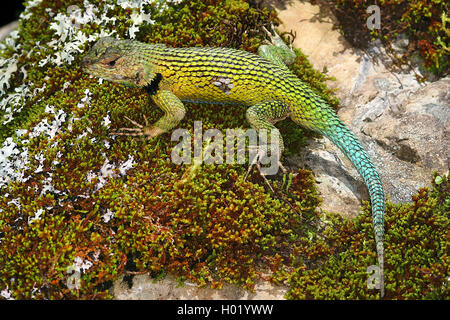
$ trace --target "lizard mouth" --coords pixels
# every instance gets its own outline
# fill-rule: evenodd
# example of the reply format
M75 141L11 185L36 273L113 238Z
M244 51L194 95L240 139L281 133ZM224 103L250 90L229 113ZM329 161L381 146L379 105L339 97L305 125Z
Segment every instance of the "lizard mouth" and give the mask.
M87 68L91 62L91 60L88 56L84 56L81 61L81 65L83 69Z
M97 69L95 65L91 59L89 57L85 56L81 61L81 66L82 70L90 74L95 75L96 75L96 71Z

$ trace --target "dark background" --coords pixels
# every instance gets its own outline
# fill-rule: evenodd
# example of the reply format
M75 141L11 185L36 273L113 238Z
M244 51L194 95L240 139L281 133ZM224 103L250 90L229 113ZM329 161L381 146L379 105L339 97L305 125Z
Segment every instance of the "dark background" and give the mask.
M9 23L15 20L17 20L20 14L24 9L23 5L22 0L6 0L5 2L4 0L0 9L0 27Z

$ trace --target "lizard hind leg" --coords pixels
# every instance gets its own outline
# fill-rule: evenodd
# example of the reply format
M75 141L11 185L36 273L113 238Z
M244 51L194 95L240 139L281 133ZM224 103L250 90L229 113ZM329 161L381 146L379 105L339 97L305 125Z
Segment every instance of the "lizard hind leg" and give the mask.
M292 48L292 46L288 46L278 34L275 29L273 25L271 25L272 29L272 33L263 27L263 29L267 34L270 40L266 42L270 43L261 45L258 49L258 53L261 57L265 58L274 63L285 69L291 64L295 61L296 55Z
M278 130L273 124L286 116L287 106L284 102L276 101L259 103L247 109L246 117L251 126L258 134L258 146L250 145L250 152L251 156L249 169L245 177L246 178L254 165L257 167L261 175L267 184L269 183L265 177L266 174L276 174L280 167L285 174L287 171L281 163L280 158L284 148L283 139ZM275 155L271 154L271 160L275 159L276 163L271 163L270 167L266 170L260 166L260 163L263 158L267 156L269 144L271 152L275 152ZM269 184L270 189L273 190Z

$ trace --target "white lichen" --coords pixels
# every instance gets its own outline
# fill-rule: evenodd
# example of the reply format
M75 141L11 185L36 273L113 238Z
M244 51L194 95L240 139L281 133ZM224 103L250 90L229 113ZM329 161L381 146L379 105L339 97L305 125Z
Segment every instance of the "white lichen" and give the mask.
M41 217L45 212L46 211L41 208L39 208L34 214L34 216L30 217L28 217L28 223L29 225L33 223L35 221L40 219Z
M7 300L14 300L14 298L13 298L11 290L10 291L7 285L7 288L1 291L0 292L0 296Z
M118 28L126 26L128 38L134 38L143 25L154 23L150 14L149 6L154 5L161 10L167 9L167 3L178 3L182 0L106 0L93 5L89 0L84 0L81 6L69 6L65 12L58 12L51 8L45 9L47 24L54 35L35 42L31 49L24 50L21 43L22 39L19 30L12 31L0 45L0 50L9 53L0 58L0 126L4 126L15 120L18 114L30 107L28 102L34 98L35 103L46 97L44 96L36 102L35 96L45 94L48 84L37 85L31 81L29 75L32 70L72 64L96 41L102 37L115 35ZM75 121L79 119L52 105L47 105L39 121L31 127L17 129L14 133L0 144L0 191L11 181L25 182L30 178L30 174L42 175L41 195L49 192L61 194L52 184L52 172L44 169L45 149L36 154L28 149L33 139L44 137L49 141L48 148L58 148L58 135L66 131L71 132ZM105 162L98 174L99 180L96 189L101 188L117 171L123 176L134 164L133 156L121 164L115 165L105 156ZM23 21L30 19L43 0L26 1L26 6L19 18ZM89 89L85 89L83 98L76 104L76 108L85 108L91 104L92 94ZM61 163L63 155L59 150L56 157L51 164L51 169ZM116 11L125 9L131 10L131 14L119 19ZM67 80L62 86L61 91L66 92L75 84ZM102 125L108 127L111 123L109 112L102 120ZM92 129L87 129L77 137L81 139L92 133ZM101 30L92 33L91 25L101 26ZM103 144L108 150L111 146L111 142L103 139ZM89 137L91 144L96 142L96 137ZM98 79L100 84L104 80ZM21 61L27 61L26 65Z
M115 213L108 208L106 213L103 215L102 216L103 222L106 223L107 223L114 217Z
M142 24L153 22L149 14L145 12L145 6L154 2L156 0L124 1L105 0L99 8L88 1L84 0L83 8L73 5L68 7L65 13L53 13L49 7L47 11L51 18L49 22L49 28L54 31L54 36L46 43L37 42L33 49L24 51L19 42L19 32L15 29L0 45L0 51L8 48L13 51L9 58L0 58L0 109L5 111L4 118L0 119L0 123L6 124L12 121L15 115L23 109L24 102L30 99L36 92L31 92L30 88L34 86L33 82L27 81L27 69L47 67L51 65L60 66L64 64L70 65L87 48L87 44L93 43L102 37L115 35L117 27L125 24L129 26L128 35L133 39ZM118 21L114 13L118 6L125 8L130 8L133 12L127 21ZM24 21L32 16L32 8L40 4L43 0L27 1L27 5L20 17ZM19 61L24 55L28 58L34 55L39 55L40 59L36 63L19 66ZM19 72L22 77L22 84L11 93L11 81ZM86 34L85 25L98 25L103 26L99 32Z

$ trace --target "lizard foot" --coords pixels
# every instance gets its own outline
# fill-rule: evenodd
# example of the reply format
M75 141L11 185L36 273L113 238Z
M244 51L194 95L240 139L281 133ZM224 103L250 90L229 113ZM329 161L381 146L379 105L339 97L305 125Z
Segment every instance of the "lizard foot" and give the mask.
M275 192L272 186L266 177L266 174L262 171L260 163L261 158L265 156L265 149L263 148L254 147L250 146L250 148L259 148L251 163L244 178L245 182L253 166L257 167L261 176L266 184L272 192L272 194L283 201L288 204L293 211L298 215L301 216L296 209L286 197L279 193ZM285 190L286 193L288 193L294 177L298 174L297 173L293 174L294 173L288 171L282 164L278 156L278 160L277 158L279 168L283 171L283 176L281 186L280 188Z
M277 47L285 48L286 44L280 36L276 31L275 27L272 22L271 25L271 29L272 31L267 30L263 25L262 28L264 32L265 32L270 40L265 40L266 43ZM293 51L292 42L294 41L290 41L289 45L289 49L292 51Z
M256 154L253 158L250 164L246 174L244 178L244 182L246 180L251 171L254 165L255 166L256 166L260 174L264 181L272 192L272 193L276 193L266 177L266 175L263 171L261 165L261 160L265 155L266 157L267 153L266 148L262 147L257 147L251 146L250 149L257 149ZM278 155L277 160L277 164L279 168L283 171L283 176L287 175L288 173L287 169L283 166L280 160L280 158ZM249 153L252 154L252 152Z
M296 58L296 54L293 48L292 43L295 37L295 35L290 32L292 38L287 45L276 31L274 26L271 23L272 32L268 31L264 26L262 28L268 36L269 40L265 40L265 44L261 45L258 50L258 54L263 57L287 69L287 66L292 64Z
M111 135L134 136L145 136L149 138L152 138L157 136L163 133L164 131L158 127L150 126L147 119L145 115L143 115L144 117L145 125L142 125L126 116L123 117L126 119L136 126L137 127L131 128L121 128L116 131L112 131Z

